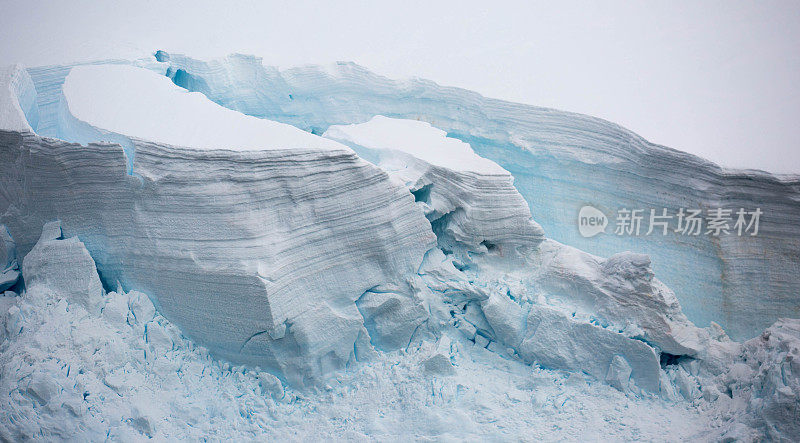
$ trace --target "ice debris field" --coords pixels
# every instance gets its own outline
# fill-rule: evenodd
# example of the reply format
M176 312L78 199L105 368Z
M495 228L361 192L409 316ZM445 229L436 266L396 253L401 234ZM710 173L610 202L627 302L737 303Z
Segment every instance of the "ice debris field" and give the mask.
M423 80L393 81L349 63L278 70L251 56L234 55L209 62L162 51L143 58L43 67L8 66L0 72L0 440L263 440L267 439L428 440L796 440L800 434L800 300L800 179L761 172L725 170L700 158L652 144L614 124L591 117L495 100ZM759 207L767 214L758 236L580 237L575 220L578 209L588 202L599 207Z

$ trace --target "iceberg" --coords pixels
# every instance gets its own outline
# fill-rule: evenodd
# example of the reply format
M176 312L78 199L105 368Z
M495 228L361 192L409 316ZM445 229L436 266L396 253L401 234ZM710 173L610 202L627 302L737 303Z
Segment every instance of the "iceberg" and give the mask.
M0 296L0 396L7 414L0 418L2 439L154 439L373 438L462 439L531 436L547 439L650 438L717 439L792 438L798 403L796 321L778 316L797 316L797 282L791 278L800 244L791 224L799 217L797 179L750 171L725 171L694 157L651 144L615 125L589 117L502 102L420 80L401 82L385 79L353 64L280 70L263 66L258 58L238 55L206 62L160 51L151 58L32 68L10 67L0 71ZM609 212L616 205L760 205L766 218L757 237L579 237L575 217L585 203Z
M45 221L59 219L65 236L79 236L96 261L105 287L133 288L148 294L163 314L176 322L185 334L208 347L216 356L269 368L301 385L348 363L364 321L354 302L368 289L386 282L402 282L416 271L435 238L425 217L415 209L413 197L400 187L392 185L382 171L357 157L349 148L281 123L268 122L230 111L175 86L164 77L137 67L108 65L76 68L64 82L62 116L57 118L64 141L44 138L30 132L2 131L0 212L22 258L29 254ZM122 77L135 92L124 93L160 108L161 115L145 107L119 109L120 94L109 90ZM225 131L233 134L227 149L204 137L206 145L186 147L207 133L223 144ZM221 120L226 125L213 127L204 118ZM91 93L87 85L95 83L100 88ZM162 140L162 132L173 134Z
M287 123L320 135L332 126L367 122L377 115L423 121L468 144L480 156L494 161L514 176L514 185L529 205L533 217L551 239L605 258L626 250L651 256L655 275L674 291L688 318L702 327L718 322L734 339L745 340L756 336L781 316L800 317L800 282L791 276L800 274L800 236L795 228L800 222L800 178L790 175L778 176L760 171L728 170L695 156L652 143L615 124L589 116L486 98L467 90L441 86L423 79L391 80L352 63L282 69L264 65L260 57L236 54L207 62L171 52L164 71L177 85L202 93L221 105L254 116ZM758 236L685 236L677 234L642 236L601 235L587 239L578 234L577 217L580 209L587 204L600 209L610 218L621 209L666 210L673 215L681 208L759 209L764 213Z

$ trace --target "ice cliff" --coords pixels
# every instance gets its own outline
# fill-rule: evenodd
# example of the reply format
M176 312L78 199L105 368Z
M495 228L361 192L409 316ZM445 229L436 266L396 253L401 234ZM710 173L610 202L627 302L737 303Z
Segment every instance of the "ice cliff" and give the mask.
M388 282L400 283L420 266L424 253L433 245L434 237L424 216L415 210L413 196L391 184L384 172L357 157L350 149L284 124L268 122L229 111L206 100L197 106L197 95L183 91L165 78L138 68L114 66L101 68L77 68L66 84L62 109L76 112L58 117L75 129L60 128L68 141L84 142L94 133L98 139L122 140L120 144L79 144L40 137L29 132L2 132L1 162L3 170L2 218L22 258L30 251L44 222L59 219L66 236L79 235L94 257L106 286L133 288L149 294L166 317L176 319L183 331L222 357L268 367L300 383L343 366L348 360L364 323L354 301L369 288ZM121 74L134 94L141 94L163 113L143 111L134 119L129 115L119 118L117 95L84 95L93 105L81 107L72 94L81 89L81 70L102 89L102 82L116 83ZM140 127L156 130L155 122L165 122L178 129L182 120L189 143L205 129L222 140L224 130L239 135L224 147L204 145L192 148L171 145L150 134L154 140L138 139ZM223 128L202 120L204 109L211 113L207 119L234 115ZM155 95L135 86L137 76L156 88ZM119 127L114 124L137 120L145 125ZM94 118L106 118L108 128L94 126ZM179 97L158 93L158 86L165 86ZM181 143L185 139L173 138L168 142ZM190 102L182 107L180 98Z
M147 59L25 69L17 65L0 71L0 292L2 395L11 414L0 420L3 438L99 436L177 438L185 419L205 435L258 439L274 421L285 424L295 407L320 408L306 392L330 392L343 409L384 396L417 422L402 435L417 436L497 436L493 421L452 435L463 418L443 411L460 399L489 404L490 415L523 401L512 436L531 430L538 410L558 414L570 398L613 397L614 408L663 408L667 420L689 420L684 437L782 438L793 435L799 395L794 360L800 340L791 317L799 317L796 280L800 242L791 224L800 221L798 181L757 172L728 172L693 157L650 144L619 127L589 117L501 102L419 80L395 83L350 64L279 71L245 55L207 62L161 52ZM767 216L758 237L615 237L580 238L575 222L578 206L589 203L610 210L613 204L653 207L759 205ZM180 400L191 387L225 393L240 409L199 394L197 404ZM388 435L404 426L372 420L358 432ZM443 421L439 427L415 404L399 401L405 394L423 403L432 390L434 401L429 412ZM160 386L174 404L151 406ZM486 370L500 381L479 381ZM365 398L346 397L352 388Z
M475 154L469 145L446 136L445 132L431 127L428 123L375 116L369 123L346 126L333 126L323 135L351 146L361 157L372 161L412 193L428 219L435 226L440 243L461 244L477 251L499 248L516 249L532 249L540 243L543 237L543 230L532 218L525 201L513 186L513 177L498 165Z
M397 81L382 77L352 63L284 69L262 65L261 58L234 54L219 60L201 61L178 54L163 55L166 72L181 87L205 93L211 100L249 115L282 121L321 135L329 126L367 122L376 115L424 121L471 145L478 155L494 161L514 175L515 186L528 203L532 214L550 238L603 257L627 250L650 255L656 276L673 289L690 319L702 327L716 321L736 340L752 338L781 316L800 317L800 284L794 276L800 274L800 236L795 228L800 222L800 180L795 176L777 177L764 172L725 170L701 158L651 143L617 125L593 117L486 98L467 90L445 87L420 79ZM764 214L758 237L663 236L615 236L581 237L575 225L579 208L587 204L600 208L610 217L620 208L667 209L673 214L680 208L761 208Z

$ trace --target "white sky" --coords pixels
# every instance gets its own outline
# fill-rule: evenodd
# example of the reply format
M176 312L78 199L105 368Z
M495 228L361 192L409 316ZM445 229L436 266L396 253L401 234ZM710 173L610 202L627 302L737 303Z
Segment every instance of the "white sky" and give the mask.
M203 57L239 52L263 56L265 63L282 66L348 60L394 78L418 76L443 84L471 89L488 96L594 115L621 124L652 141L706 157L726 166L763 169L781 173L800 173L800 1L600 2L419 2L400 0L389 2L242 2L234 4L221 1L168 2L0 1L0 63L48 64L79 59L129 55L159 49Z

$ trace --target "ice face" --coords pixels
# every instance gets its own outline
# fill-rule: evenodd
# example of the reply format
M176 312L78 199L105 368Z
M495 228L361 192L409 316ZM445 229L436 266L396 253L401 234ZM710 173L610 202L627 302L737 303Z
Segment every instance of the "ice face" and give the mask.
M394 396L379 388L364 391L404 406L404 396L462 399L471 391L477 404L499 398L541 407L555 401L546 394L524 394L531 372L568 371L554 379L568 398L600 380L602 399L622 395L659 402L688 402L705 411L720 432L689 435L779 438L794 431L790 416L797 404L796 379L786 375L796 351L796 325L784 320L745 346L729 340L719 325L700 330L683 313L677 295L657 278L652 257L631 251L600 257L547 238L531 216L531 200L511 167L482 157L488 141L504 139L496 115L483 133L477 126L446 133L427 123L385 116L354 124L365 111L357 99L323 104L306 99L308 124L324 117L353 119L328 128L325 135L351 147L281 124L235 113L178 88L202 89L212 97L218 87L243 100L226 104L258 108L265 97L282 92L269 83L287 74L255 66L245 57L207 64L161 53L158 61L136 61L127 66L51 67L31 70L32 82L20 68L4 71L3 127L0 131L0 220L6 227L2 253L7 271L22 262L22 296L7 292L0 300L3 340L1 387L6 390L10 409L51 411L58 420L0 421L2 437L101 435L102 423L113 420L120 439L140 435L173 438L183 422L211 419L240 424L230 409L207 397L200 400L211 408L201 413L184 404L173 410L149 407L156 384L175 401L186 396L178 379L233 393L232 401L258 420L271 409L261 394L284 399L283 382L291 389L316 385L338 397L363 381L403 386ZM356 82L370 97L376 78L349 64L332 72L312 68L292 71L288 84ZM70 365L46 357L57 350L75 363L100 352L78 379L104 395L131 396L133 403L92 399L93 417L86 421L78 383L70 378ZM547 154L563 162L612 168L631 152L582 149L575 152L554 149ZM236 81L249 68L249 80L265 88L255 101ZM515 107L471 96L484 111L512 112ZM389 96L363 106L410 106L420 102ZM422 96L436 90L444 102L463 94L420 82ZM433 419L415 421L426 438L443 433ZM81 330L63 343L40 339L52 330L70 331ZM486 374L516 382L523 389L476 381ZM219 357L247 367L214 373ZM358 374L337 388L330 386L348 372ZM117 92L120 77L137 91ZM697 291L706 291L704 274L698 271ZM585 136L587 118L572 116ZM231 75L220 79L206 67L212 66ZM509 405L501 401L492 404L493 414ZM263 423L249 423L248 432L257 432ZM650 155L659 150L650 147L635 155ZM109 326L116 335L95 334ZM444 126L464 124L444 117ZM300 126L299 116L282 116ZM443 112L440 106L418 108Z
M355 302L369 289L387 282L403 283L413 275L435 240L429 224L406 189L391 183L382 171L357 157L349 148L280 123L266 122L205 103L228 124L207 130L233 133L231 149L206 149L211 146L179 147L138 139L137 127L122 127L125 121L147 120L148 107L118 110L126 119L97 120L92 107L75 98L87 77L129 76L131 68L143 77L138 80L160 84L168 90L163 95L205 100L197 94L188 94L148 70L115 66L77 68L76 84L68 77L61 115L55 117L57 130L67 140L86 142L85 146L44 138L29 132L2 132L1 168L3 218L22 258L29 254L44 222L59 219L66 237L79 236L96 261L106 287L136 288L150 295L163 314L220 357L268 368L301 387L347 365L365 321ZM180 135L209 121L184 112L179 98L161 104ZM86 90L92 105L113 115L116 94L103 100ZM259 142L260 150L237 151L250 142ZM66 112L74 107L87 113L75 116ZM287 145L285 134L298 137ZM164 137L180 144L187 140ZM155 99L144 89L141 95ZM108 123L111 128L93 126Z
M12 287L16 284L19 277L19 264L16 255L16 245L5 226L0 224L0 293Z
M37 287L41 290L55 293L62 297L80 305L88 312L98 316L102 311L104 291L95 267L95 263L83 243L76 237L63 239L59 220L45 224L42 234L36 245L25 257L22 267L23 273L26 277L26 288L30 290Z
M425 80L396 81L382 77L352 63L286 69L264 66L260 58L238 54L212 61L202 61L171 53L168 70L173 79L178 69L193 80L182 85L205 94L213 101L247 114L284 122L320 134L331 126L366 122L377 115L423 121L470 145L476 154L495 162L514 175L514 185L527 202L534 219L552 239L605 258L620 252L629 251L650 255L656 276L674 290L688 317L702 327L717 322L733 337L741 340L753 337L781 316L800 317L800 282L790 276L800 274L800 262L796 259L800 244L796 227L800 221L800 181L795 177L777 177L757 171L728 171L695 156L653 144L615 124L588 116L485 98L470 91L440 86ZM609 218L620 208L667 208L672 215L680 208L760 208L765 214L759 236L728 237L661 235L639 237L604 235L584 239L577 230L577 213L586 204L602 209Z
M424 122L376 116L367 123L330 127L323 135L352 147L361 157L368 159L387 172L394 181L403 185L413 194L417 203L434 227L441 247L449 250L461 244L476 252L493 251L510 255L517 253L517 249L530 250L536 247L543 238L542 228L532 219L527 205L522 197L513 186L513 177L494 162L477 156L468 144L446 136L444 132Z
M39 118L38 114L37 95L31 78L21 65L0 67L0 103L4 103L0 108L0 128L7 130L24 131L30 131L32 127L37 127Z

